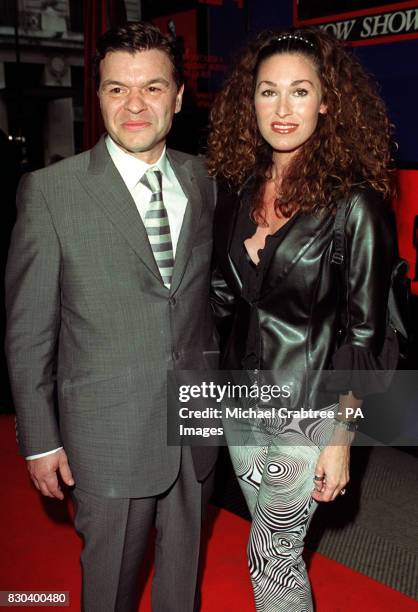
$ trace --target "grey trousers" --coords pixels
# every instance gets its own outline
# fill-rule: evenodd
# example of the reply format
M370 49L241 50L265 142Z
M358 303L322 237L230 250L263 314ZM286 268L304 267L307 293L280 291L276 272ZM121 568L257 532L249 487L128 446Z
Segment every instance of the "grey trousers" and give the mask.
M73 493L76 507L75 524L76 530L84 538L84 547L81 555L82 575L82 608L84 612L136 612L138 605L138 576L151 528L154 524L157 531L155 547L155 571L152 587L152 608L154 612L193 612L198 604L197 584L202 516L202 485L196 478L189 448L183 448L179 474L174 484L161 496L146 498L109 498L99 497L76 488Z

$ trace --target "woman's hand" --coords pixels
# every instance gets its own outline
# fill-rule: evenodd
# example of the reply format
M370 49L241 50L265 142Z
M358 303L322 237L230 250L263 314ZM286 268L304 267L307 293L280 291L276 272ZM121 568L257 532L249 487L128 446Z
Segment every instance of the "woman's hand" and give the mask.
M349 482L350 438L355 437L349 432L336 432L336 436L341 435L344 439L339 440L333 439L331 443L323 449L320 455L316 466L314 475L322 480L314 479L314 490L311 496L318 502L322 501L324 502L333 501L340 493Z

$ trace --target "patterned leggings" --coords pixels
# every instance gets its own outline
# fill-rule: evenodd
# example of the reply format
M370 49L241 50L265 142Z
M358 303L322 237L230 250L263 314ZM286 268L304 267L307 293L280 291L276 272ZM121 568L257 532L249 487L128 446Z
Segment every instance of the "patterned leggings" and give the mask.
M248 546L248 561L257 612L309 612L314 611L309 581L302 555L305 535L317 504L311 496L315 466L321 449L329 439L332 429L332 421L270 422L264 419L255 427L252 423L250 430L237 421L227 424L225 429L229 445L229 450L236 475L253 519ZM243 441L243 445L236 445L239 438ZM255 441L257 445L250 445Z

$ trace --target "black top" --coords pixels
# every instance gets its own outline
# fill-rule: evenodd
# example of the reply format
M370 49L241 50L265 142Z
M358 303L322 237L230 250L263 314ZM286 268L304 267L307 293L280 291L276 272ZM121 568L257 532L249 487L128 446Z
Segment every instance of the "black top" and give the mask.
M269 266L274 255L278 251L284 238L300 220L302 217L298 212L273 234L267 236L264 248L258 251L259 263L255 264L251 259L243 242L255 233L257 226L250 216L250 208L248 199L243 201L238 212L230 250L230 254L242 281L242 296L251 306L251 310L247 332L245 356L241 360L242 369L249 370L259 369L262 355L262 340L260 331L258 302L264 277L268 272ZM369 351L345 344L337 349L332 358L332 368L338 371L338 375L333 381L334 390L344 393L355 387L358 398L381 389L381 377L376 381L368 375L373 371L381 369L376 362L376 358ZM387 364L389 359L386 354L395 354L393 339L387 337L381 356ZM363 370L366 376L360 375Z
M243 203L238 213L231 245L230 253L242 281L242 297L252 305L256 303L259 297L263 280L273 256L282 241L299 216L298 212L273 234L267 235L264 248L258 251L259 263L255 264L250 257L245 246L244 241L254 235L258 225L251 219L249 207ZM261 342L259 330L258 315L257 309L253 308L250 319L246 347L246 354L242 361L242 368L247 369L258 369L260 365L260 358Z

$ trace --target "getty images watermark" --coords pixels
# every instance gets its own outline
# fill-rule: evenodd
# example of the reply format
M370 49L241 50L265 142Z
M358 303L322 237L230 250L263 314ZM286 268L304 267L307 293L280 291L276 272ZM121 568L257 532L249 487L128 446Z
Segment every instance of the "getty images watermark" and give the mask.
M269 405L272 400L291 398L293 382L282 386L275 384L270 385L266 384L259 385L255 382L250 385L228 383L222 385L212 382L203 381L199 384L179 385L178 396L180 404L188 404L193 400L207 399L212 400L218 404L224 404L223 408L209 407L198 409L183 405L178 409L179 419L254 419L267 418L274 419L278 417L282 419L295 418L306 418L310 419L327 418L333 418L344 414L340 411L335 412L335 408L323 409L293 409L272 405L268 407L261 407L258 403L255 407L229 406L228 402L239 400L254 400ZM347 418L364 418L362 409L348 407L345 412ZM184 426L180 422L180 432Z
M167 439L169 445L200 445L249 444L262 445L269 444L272 437L279 436L282 444L314 444L319 431L323 439L326 431L332 431L336 419L354 419L359 426L353 443L359 445L418 445L418 371L386 372L320 372L224 371L175 371L168 374ZM345 393L344 384L352 380L358 386L363 386L368 393L362 404L351 406L345 402L343 408L339 398Z

